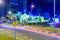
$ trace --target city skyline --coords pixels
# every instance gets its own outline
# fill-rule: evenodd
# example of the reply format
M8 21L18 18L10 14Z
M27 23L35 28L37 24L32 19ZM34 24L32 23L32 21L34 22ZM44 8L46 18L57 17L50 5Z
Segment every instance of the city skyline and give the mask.
M53 11L55 11L53 10L53 0L26 0L27 3L26 6L27 10L26 10L27 11L27 14L31 11L31 7L30 7L32 5L32 2L34 4L35 7L33 8L32 15L39 15L40 12L42 14L42 13L49 13L51 16L50 17L53 17ZM11 0L10 0L9 1L7 0L5 1L6 4L11 5L11 6L8 6L8 8L7 8L7 5L6 5L6 7L2 7L3 8L3 10L2 9L0 9L1 11L0 12L3 14L0 14L2 16L4 15L5 16L7 14L7 10L10 9L10 7L12 7L12 5L11 4L13 3L14 4L13 7L15 6L15 8L17 8L17 10L13 8L16 13L16 11L22 11L22 13L24 13L24 5L21 0L17 0L18 3L17 4L18 6L15 6L16 3L14 4L14 2L16 2L16 1L11 2ZM56 0L56 14L58 15L60 12L59 12L59 5L58 5L60 1L59 0ZM6 12L4 12L2 13L2 11L6 11ZM20 5L20 4L22 4ZM59 2L58 1L59 1ZM8 3L9 3L9 4ZM11 4L10 3L11 3Z

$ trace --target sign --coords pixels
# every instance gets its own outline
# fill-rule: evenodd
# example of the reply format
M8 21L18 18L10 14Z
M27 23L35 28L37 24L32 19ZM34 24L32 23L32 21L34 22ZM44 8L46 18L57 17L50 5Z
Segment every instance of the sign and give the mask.
M18 26L18 21L16 21L11 24L14 26Z

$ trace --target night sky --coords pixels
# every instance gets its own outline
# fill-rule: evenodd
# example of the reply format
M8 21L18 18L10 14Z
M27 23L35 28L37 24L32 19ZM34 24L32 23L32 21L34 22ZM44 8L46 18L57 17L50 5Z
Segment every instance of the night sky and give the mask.
M36 12L42 13L46 13L46 12L50 13L51 17L53 16L53 10L54 12L53 7L53 2L54 4L53 0L27 0L27 10L30 11L31 10L30 5L33 3L35 6L33 10L33 15L38 15L38 13ZM56 14L60 14L60 0L56 0ZM1 13L0 15L0 16L3 15L7 14L8 13L3 13L2 12L2 11L6 12L3 10L0 9L0 14ZM16 0L14 0L14 1L15 1ZM6 8L5 7L5 9L6 9Z
M34 10L35 8L35 10L39 11L40 9L40 13L50 12L48 13L50 13L51 16L54 16L52 15L51 14L54 14L53 13L53 0L26 0L28 1L28 6L30 7L27 8L31 7L29 6L30 5L33 3L35 6ZM37 10L37 9L38 9L39 10Z

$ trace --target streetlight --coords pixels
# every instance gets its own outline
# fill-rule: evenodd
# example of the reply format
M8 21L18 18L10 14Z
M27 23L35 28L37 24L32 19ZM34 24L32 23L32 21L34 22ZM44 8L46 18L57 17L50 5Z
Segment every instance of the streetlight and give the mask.
M12 13L12 11L8 11L8 15L6 15L10 17Z
M56 32L55 21L55 10L56 12L55 7L55 0L54 1L54 32Z
M33 3L31 6L31 13L34 7L35 7Z
M35 7L33 3L31 6L31 15L34 7ZM32 24L33 26L33 22L32 20Z
M31 15L34 7L35 7L32 3L31 8Z
M0 5L2 2L2 0L0 0Z
M7 17L9 17L9 19L12 19L12 11L8 11L8 13Z
M32 3L31 7L34 8L34 5Z
M0 0L0 5L3 4L4 4L3 0Z
M11 12L10 10L8 13L9 15L13 13Z
M31 6L31 15L34 7L35 7L33 3Z

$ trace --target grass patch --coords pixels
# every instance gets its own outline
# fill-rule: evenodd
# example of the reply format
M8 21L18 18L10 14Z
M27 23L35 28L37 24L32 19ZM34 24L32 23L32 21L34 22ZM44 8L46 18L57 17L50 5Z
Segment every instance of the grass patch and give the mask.
M36 30L40 30L47 31L54 32L54 28L52 27L37 27L33 29ZM60 34L60 28L56 28L56 31L55 32Z
M38 29L43 30L44 30L52 32L54 32L54 28L52 27L42 27ZM60 35L60 28L56 28L56 33L59 33Z
M39 29L49 31L53 32L54 30L54 28L52 27L42 27Z
M14 37L7 35L0 35L0 40L14 40ZM16 40L26 40L24 39L28 40L28 38L22 37L18 37L20 38L16 38Z
M14 40L14 38L6 35L0 35L0 40Z

